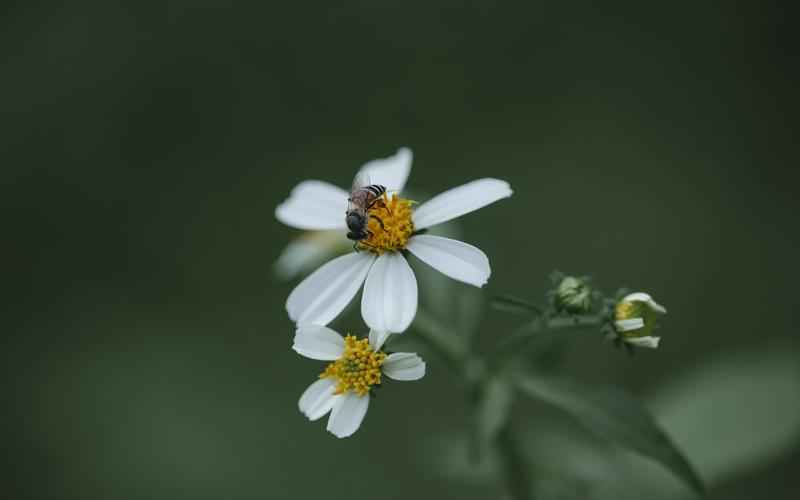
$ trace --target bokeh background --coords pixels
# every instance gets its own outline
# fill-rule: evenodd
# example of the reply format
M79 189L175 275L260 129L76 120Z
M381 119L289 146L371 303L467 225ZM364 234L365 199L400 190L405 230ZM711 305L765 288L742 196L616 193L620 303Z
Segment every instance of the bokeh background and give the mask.
M797 253L796 96L798 77L792 16L781 4L726 2L396 2L309 3L180 1L119 3L93 0L62 3L17 2L4 6L0 26L1 168L4 207L3 324L5 498L191 499L310 498L497 498L504 491L490 464L470 470L463 453L465 398L439 358L419 346L429 362L425 381L385 388L356 437L339 441L299 415L295 401L322 366L294 354L284 300L296 282L276 280L272 263L296 233L276 222L272 212L299 180L316 177L347 186L359 164L409 145L415 154L411 188L431 194L475 178L492 175L512 182L515 197L462 219L458 231L492 257L494 273L485 295L508 293L541 301L552 269L590 275L609 292L622 285L649 291L671 311L662 326L663 348L629 358L591 335L569 343L563 372L581 380L618 383L644 400L712 485L712 498L795 498L800 486ZM521 404L514 417L544 465L531 470L544 498L623 498L655 498L681 486L657 468L582 435L549 410ZM520 319L488 310L477 333L489 345ZM359 329L357 310L336 321L340 329Z

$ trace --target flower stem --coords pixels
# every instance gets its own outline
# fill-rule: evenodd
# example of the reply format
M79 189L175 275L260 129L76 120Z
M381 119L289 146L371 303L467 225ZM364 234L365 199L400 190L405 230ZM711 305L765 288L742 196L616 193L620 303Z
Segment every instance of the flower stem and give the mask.
M602 325L604 318L598 314L589 316L559 317L548 318L540 316L535 318L517 329L497 345L493 352L489 356L491 366L496 366L507 360L515 358L526 351L532 341L541 333L572 328L592 327Z
M499 433L497 442L503 466L503 471L507 485L508 491L514 500L533 500L534 498L531 486L530 474L530 470L523 455L519 446L519 441L509 423Z

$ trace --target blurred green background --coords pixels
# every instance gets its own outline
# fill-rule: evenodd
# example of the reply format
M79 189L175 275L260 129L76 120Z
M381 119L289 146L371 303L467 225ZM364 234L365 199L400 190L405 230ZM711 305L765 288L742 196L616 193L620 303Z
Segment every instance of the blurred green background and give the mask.
M292 328L283 306L294 283L275 280L271 265L296 233L276 222L273 211L298 181L318 177L347 187L358 165L408 144L416 153L410 187L432 194L481 176L509 179L516 196L461 220L460 232L492 258L493 274L486 295L508 293L541 300L552 268L592 276L609 292L621 284L648 291L671 312L662 323L662 349L629 357L590 336L571 343L564 371L581 380L618 383L644 399L711 484L713 498L795 498L800 487L798 321L796 127L798 67L791 47L796 30L783 6L769 3L411 2L290 3L177 1L116 3L96 1L43 4L20 2L5 6L0 24L4 251L5 498L192 499L419 497L497 498L503 489L489 467L469 470L458 447L466 429L464 396L439 358L419 347L429 360L426 380L386 388L355 437L339 441L299 415L296 399L323 367L290 351ZM548 467L535 468L542 498L622 498L601 485L613 484L639 498L656 498L669 476L582 436L546 409L518 407L515 422L530 433L531 449ZM491 343L519 320L490 310L480 325L481 342ZM357 310L335 322L342 329L360 329Z

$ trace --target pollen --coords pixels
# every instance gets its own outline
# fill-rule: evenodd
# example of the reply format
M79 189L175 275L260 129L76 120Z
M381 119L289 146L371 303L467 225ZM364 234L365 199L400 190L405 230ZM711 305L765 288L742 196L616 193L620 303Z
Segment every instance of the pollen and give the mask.
M373 351L369 344L369 339L358 339L352 335L346 335L345 340L345 351L339 359L329 364L319 378L334 378L338 382L334 394L341 394L352 391L361 396L367 395L372 386L381 384L381 367L385 360L386 354L380 351Z
M412 221L412 201L397 196L384 193L369 210L369 220L368 225L369 237L359 242L359 249L371 251L380 255L386 252L403 250L414 231L414 225Z
M632 302L621 302L616 305L615 310L615 320L624 320L633 318L640 317L641 309L638 305Z

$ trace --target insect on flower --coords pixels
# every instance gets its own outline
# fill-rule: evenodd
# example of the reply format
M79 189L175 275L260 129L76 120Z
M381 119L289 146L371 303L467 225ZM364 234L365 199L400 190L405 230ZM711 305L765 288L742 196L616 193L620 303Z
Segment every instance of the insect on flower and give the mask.
M347 234L347 238L354 241L354 249L357 249L358 242L366 239L372 235L368 227L368 220L375 219L383 229L385 227L382 219L378 216L369 212L372 207L379 201L386 192L386 187L378 184L370 184L369 177L366 173L360 172L355 178L352 185L350 197L348 199L348 209L346 212L346 224L349 230Z
M397 333L406 331L417 313L418 291L417 279L407 259L412 256L451 278L478 287L485 286L491 274L489 259L483 251L465 242L425 233L431 228L511 196L513 192L508 182L492 178L480 178L445 191L419 204L402 195L411 167L412 154L408 148L400 148L394 156L369 162L358 171L363 175L357 175L350 193L331 184L316 180L303 181L292 190L289 197L275 209L277 220L295 228L309 230L339 230L354 243L355 252L334 258L306 277L288 296L286 307L290 319L298 325L311 324L326 325L338 316L363 287L361 310L366 324L373 330Z

